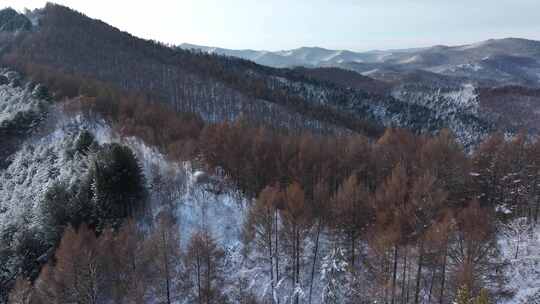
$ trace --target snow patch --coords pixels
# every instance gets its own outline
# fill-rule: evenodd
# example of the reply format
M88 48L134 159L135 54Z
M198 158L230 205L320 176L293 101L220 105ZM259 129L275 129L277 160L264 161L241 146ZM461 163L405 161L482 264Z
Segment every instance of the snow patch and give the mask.
M503 228L503 233L500 233L498 243L501 250L501 256L506 265L504 272L506 277L508 291L514 295L507 299L503 299L500 303L507 304L531 304L540 302L540 226L529 226L525 223L520 224L519 221L523 222L523 219L516 219Z

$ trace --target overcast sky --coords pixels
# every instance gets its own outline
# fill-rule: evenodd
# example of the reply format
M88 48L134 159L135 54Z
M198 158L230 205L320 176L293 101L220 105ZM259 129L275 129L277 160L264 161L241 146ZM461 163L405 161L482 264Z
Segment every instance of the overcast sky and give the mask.
M90 16L104 21L137 36L174 44L185 42L236 49L257 49L276 50L296 48L302 46L318 46L334 49L366 50L420 47L440 44L453 45L469 43L493 38L518 37L540 40L540 0L131 0L127 1L107 0L59 0L55 2L69 6ZM8 5L17 9L43 7L46 1L36 0L0 0L0 8Z

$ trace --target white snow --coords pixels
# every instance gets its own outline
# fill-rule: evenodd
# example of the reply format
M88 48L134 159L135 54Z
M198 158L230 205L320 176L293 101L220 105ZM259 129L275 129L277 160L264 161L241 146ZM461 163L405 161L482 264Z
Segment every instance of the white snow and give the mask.
M379 72L379 69L371 69L373 70L369 70L361 73L362 75L367 76L371 75L375 73Z
M461 90L452 91L448 93L443 94L443 96L453 101L455 105L462 107L466 107L474 110L474 112L477 112L479 108L478 99L478 94L476 93L476 89L474 85L470 83L467 83L462 86Z
M0 232L12 225L16 225L24 220L33 219L28 223L30 227L40 227L40 203L48 188L57 182L63 182L70 185L78 182L88 165L86 159L76 154L72 156L68 153L73 147L79 133L82 129L87 129L97 134L107 134L106 130L97 130L108 127L97 124L88 124L76 118L58 121L58 126L54 131L39 139L29 141L13 156L12 161L6 169L0 171L0 211Z
M483 42L479 42L462 46L457 48L459 50L465 51L463 50L468 50L481 47L489 43L488 41L481 41Z
M403 60L399 61L400 64L406 64L413 63L421 61L421 57L419 55L416 55L412 56Z
M514 295L507 299L503 299L501 303L506 304L535 304L540 302L540 225L535 226L530 225L525 233L517 231L514 228L512 233L500 233L498 243L500 247L503 261L508 263L504 270L507 282L506 288ZM519 246L518 257L515 257L516 249L516 244ZM522 238L518 239L516 233L523 233ZM517 219L513 221L524 221L521 219ZM515 226L511 222L510 226Z
M0 125L4 122L8 121L13 120L18 113L23 113L38 112L41 105L44 102L40 100L33 97L31 91L25 89L21 87L13 87L8 84L6 85L0 85Z

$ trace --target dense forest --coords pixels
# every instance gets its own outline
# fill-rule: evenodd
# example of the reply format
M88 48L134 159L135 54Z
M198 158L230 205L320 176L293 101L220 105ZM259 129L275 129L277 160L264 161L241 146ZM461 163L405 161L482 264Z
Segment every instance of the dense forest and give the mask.
M419 136L402 129L388 129L376 140L355 134L333 135L290 132L253 125L241 119L234 122L208 123L194 115L176 113L164 105L90 79L71 77L61 73L31 73L42 69L27 69L27 77L47 83L52 96L63 97L65 111L104 118L123 136L135 136L160 149L173 161L194 160L207 171L223 178L224 186L238 189L249 201L242 230L243 254L247 260L257 264L270 279L269 289L262 298L250 293L244 282L228 282L224 270L225 247L221 249L208 231L200 231L179 248L180 231L175 227L174 206L163 208L149 230L145 219L152 216L145 207L145 188L137 161L127 147L95 145L91 134L80 134L75 145L78 154L95 154L97 161L88 170L86 182L75 189L66 189L59 185L51 188L43 205L47 209L49 233L47 245L31 237L21 250L25 250L27 259L21 262L22 271L2 283L4 287L15 286L10 296L13 303L64 303L79 299L92 303L101 303L107 299L128 303L158 298L169 304L181 298L200 303L267 303L278 302L311 303L314 293L323 294L323 303L362 303L376 300L385 303L449 303L457 297L481 300L505 296L496 235L508 225L518 238L526 238L527 232L538 220L540 209L538 181L540 142L528 139L524 134L509 139L500 134L491 135L469 155L446 129L435 136ZM315 279L325 288L321 291L313 291ZM515 256L520 254L519 240L515 246ZM50 258L33 260L44 255Z

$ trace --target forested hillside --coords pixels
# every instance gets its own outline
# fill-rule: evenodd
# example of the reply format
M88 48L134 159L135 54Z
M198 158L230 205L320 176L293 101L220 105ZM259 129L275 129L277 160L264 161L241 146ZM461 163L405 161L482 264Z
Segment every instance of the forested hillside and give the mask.
M173 113L159 104L111 90L112 97L90 95L61 103L65 115L83 115L84 120L107 122L120 137L139 138L167 154L167 163L190 159L207 173L195 173L182 188L174 181L190 174L157 171L143 158L134 161L129 149L103 143L104 133L94 127L55 132L41 140L55 148L33 144L14 156L4 174L3 225L4 237L3 258L10 267L3 271L3 287L15 287L11 298L32 296L32 302L68 301L75 298L97 297L99 303L114 296L123 301L132 298L209 299L210 303L278 302L327 303L332 296L339 303L377 300L412 303L426 301L450 303L459 291L467 289L471 297L487 292L491 299L503 302L515 293L525 300L535 295L536 287L521 296L519 287L505 287L512 274L511 267L531 260L536 234L529 234L538 218L536 142L528 142L524 136L507 141L500 134L490 137L471 155L466 154L449 132L442 132L438 137L419 137L405 130L389 129L375 143L359 135L287 135L260 127L252 127L246 122L207 124L196 118ZM212 272L211 277L200 277L197 261L203 258L211 262L203 268ZM90 91L99 91L101 83L81 82ZM118 166L145 173L144 179L122 170ZM135 218L140 227L124 226L125 218ZM533 276L519 273L519 279L534 285ZM41 173L29 180L35 170L42 170L51 182L43 182ZM176 271L194 274L193 281L186 281ZM84 269L96 269L93 277L77 274ZM126 267L130 261L140 263L135 272ZM73 283L96 284L90 291ZM207 289L199 291L188 286L204 283ZM86 252L93 252L90 260L80 263ZM166 260L145 259L166 253ZM13 238L13 231L32 238ZM237 267L241 272L228 272L229 267ZM156 240L144 236L156 232ZM48 118L58 122L58 113ZM150 276L152 269L163 269ZM121 189L114 180L124 182ZM115 177L120 171L127 176ZM109 263L116 265L112 273Z
M198 114L206 121L230 121L242 116L246 119L274 127L295 130L313 130L324 133L357 132L371 136L379 136L385 127L405 127L417 132L428 131L432 132L444 128L455 128L468 135L462 140L467 146L490 129L489 122L477 117L472 119L457 112L450 118L422 105L393 98L387 94L379 94L373 90L341 86L319 77L313 77L301 71L269 68L233 57L226 57L168 47L157 42L141 40L97 20L93 20L62 6L50 4L39 13L39 24L33 31L21 34L15 42L8 43L2 57L4 63L32 74L58 72L107 82L126 90L152 96L157 100L166 102L179 112L189 112ZM48 72L38 72L44 69Z

